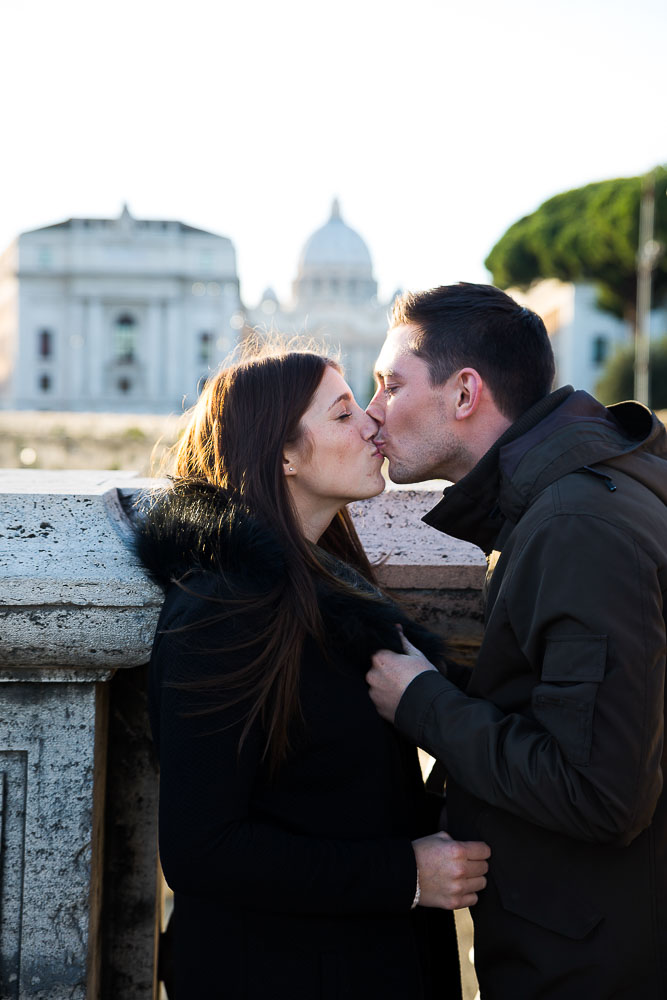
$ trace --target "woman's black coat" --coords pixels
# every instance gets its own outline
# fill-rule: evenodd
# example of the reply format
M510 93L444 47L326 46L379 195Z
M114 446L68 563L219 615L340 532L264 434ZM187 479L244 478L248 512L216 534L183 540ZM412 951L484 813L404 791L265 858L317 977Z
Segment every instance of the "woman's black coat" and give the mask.
M265 736L257 723L238 754L241 707L200 714L217 701L215 694L170 685L197 678L214 678L244 663L241 655L215 651L253 631L247 612L216 624L217 602L241 592L259 593L285 573L283 553L273 534L210 488L169 491L143 518L137 542L141 558L161 581L186 578L168 587L153 650L150 679L151 722L160 760L160 849L163 868L175 898L176 1000L227 998L306 1000L345 998L357 1000L447 1000L460 997L457 949L451 912L412 907L417 873L411 840L436 829L437 805L424 792L415 749L375 713L365 682L372 652L381 647L399 648L395 624L401 621L408 637L433 657L438 655L437 641L407 620L390 602L369 601L361 595L370 586L340 562L335 570L354 583L358 593L342 593L318 583L330 657L326 659L313 641L306 642L301 668L300 695L303 723L294 726L294 750L275 777L262 760Z

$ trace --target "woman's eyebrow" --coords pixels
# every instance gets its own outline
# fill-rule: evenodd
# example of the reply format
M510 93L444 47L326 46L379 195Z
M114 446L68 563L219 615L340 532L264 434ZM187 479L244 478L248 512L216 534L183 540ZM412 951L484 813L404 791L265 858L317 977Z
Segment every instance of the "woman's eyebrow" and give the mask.
M331 410L338 403L344 400L351 401L352 397L350 393L346 392L338 396L329 407L327 412Z

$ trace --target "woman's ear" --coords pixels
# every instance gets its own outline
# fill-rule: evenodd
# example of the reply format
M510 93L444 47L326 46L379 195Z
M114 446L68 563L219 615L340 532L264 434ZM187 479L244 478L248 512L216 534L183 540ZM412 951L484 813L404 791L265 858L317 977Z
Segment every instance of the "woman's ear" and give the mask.
M296 468L293 460L286 456L283 456L283 469L286 476L294 476L296 473Z

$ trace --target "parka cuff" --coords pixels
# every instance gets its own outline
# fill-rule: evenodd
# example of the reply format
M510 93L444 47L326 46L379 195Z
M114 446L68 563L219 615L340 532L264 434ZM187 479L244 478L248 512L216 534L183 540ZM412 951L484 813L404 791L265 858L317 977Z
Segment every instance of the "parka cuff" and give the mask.
M395 715L394 724L404 736L414 743L420 745L425 722L435 699L451 690L458 691L446 678L436 671L428 670L416 676L407 687L400 700Z

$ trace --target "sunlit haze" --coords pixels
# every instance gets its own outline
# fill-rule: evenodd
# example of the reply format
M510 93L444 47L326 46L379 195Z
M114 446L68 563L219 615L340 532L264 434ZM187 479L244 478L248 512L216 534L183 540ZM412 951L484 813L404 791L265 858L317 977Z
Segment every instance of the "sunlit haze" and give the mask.
M74 217L116 217L125 201L136 217L180 220L230 237L236 247L243 300L252 305L268 284L287 298L303 242L328 217L332 196L339 196L344 220L363 236L371 252L382 299L399 287L417 288L458 280L488 280L482 260L507 226L556 192L599 179L640 173L667 159L664 98L664 44L667 33L667 6L663 0L567 0L547 5L528 0L458 4L425 0L340 0L329 2L246 0L242 3L138 0L99 4L74 0L4 0L0 82L3 93L0 240L2 249L21 231Z

